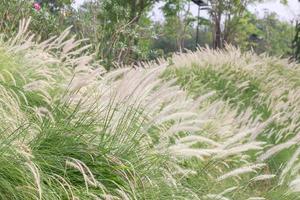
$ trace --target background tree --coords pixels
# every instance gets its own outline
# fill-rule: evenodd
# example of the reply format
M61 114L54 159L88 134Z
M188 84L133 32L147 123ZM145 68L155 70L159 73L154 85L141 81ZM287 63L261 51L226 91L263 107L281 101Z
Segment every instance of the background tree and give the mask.
M295 34L293 42L293 51L294 49L293 55L296 60L300 61L300 22L298 21L296 21ZM300 0L298 0L299 2L300 4Z
M277 14L273 12L271 13L266 12L263 18L256 18L255 22L254 22L259 30L259 34L262 39L260 43L259 41L254 48L257 52L257 53L261 53L266 52L271 55L290 56L291 56L292 50L292 42L294 35L294 29L293 25L287 22L281 21L280 20Z
M157 0L107 0L101 1L87 2L77 11L77 22L75 23L75 27L83 37L91 39L97 52L98 58L102 59L104 65L111 66L111 63L124 64L129 64L140 58L144 58L144 52L148 51L147 47L152 33L148 28L152 26L152 22L147 14L155 3Z
M72 0L36 0L32 1L22 0L2 0L0 4L0 31L5 32L7 36L14 33L17 29L20 19L32 16L31 30L43 39L56 35L73 24L73 34L80 38L87 38L95 51L95 55L107 69L114 65L131 64L140 61L155 59L160 56L164 56L187 49L195 50L196 44L195 39L198 35L200 39L198 45L210 45L215 48L223 48L225 43L233 44L244 50L254 49L258 53L266 52L273 55L283 55L287 56L291 54L291 49L293 30L288 23L280 21L276 15L267 14L261 20L248 11L248 6L261 0L226 0L222 1L208 0L209 8L209 19L199 18L192 15L191 8L194 4L189 0L99 0L87 1L78 9L71 8ZM163 17L159 22L154 22L149 15L157 2L161 2ZM38 2L43 8L38 11L33 8L33 2ZM196 25L200 21L200 35L196 30ZM294 48L298 44L295 39Z
M185 43L185 40L191 37L191 28L192 30L194 24L192 23L196 21L196 18L192 16L191 9L191 2L187 0L167 0L162 9L165 19L165 21L163 25L164 27L164 34L170 36L168 37L173 38L173 40L176 44L177 48L176 49L177 51L182 52L182 51L185 46L184 41Z
M209 13L210 13L213 23L214 27L213 32L214 37L213 38L213 47L216 48L221 48L223 47L225 42L230 43L231 43L232 39L233 39L232 35L236 32L236 29L239 25L244 16L247 11L247 6L248 6L253 3L259 1L257 0L226 0L222 1L216 0L208 0L209 4L211 8ZM222 30L222 23L224 20L224 25L223 23L224 28Z
M281 21L276 13L272 12L273 13L266 12L262 18L259 18L255 15L249 12L247 12L239 21L239 25L235 28L235 32L231 34L232 40L231 38L230 43L241 48L244 51L253 49L257 54L266 53L272 55L287 56L291 56L292 50L292 42L294 35L294 30L293 25L288 22Z
M299 61L300 61L300 25L299 20L296 24L296 28L295 29L296 33L293 41L294 54L294 58Z

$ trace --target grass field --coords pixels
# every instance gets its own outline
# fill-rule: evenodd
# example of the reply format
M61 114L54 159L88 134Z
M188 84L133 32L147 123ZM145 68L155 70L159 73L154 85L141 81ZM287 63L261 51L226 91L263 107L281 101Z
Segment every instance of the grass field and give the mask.
M300 137L300 99L299 84L300 66L287 60L249 53L242 53L237 49L230 47L223 51L204 49L184 54L175 55L167 61L163 60L158 64L153 63L145 64L144 68L121 68L106 72L87 52L87 48L73 38L68 39L68 29L58 37L42 42L36 42L26 30L30 22L22 21L18 34L9 41L0 41L0 149L0 199L19 200L92 199L119 200L134 199L156 200L160 199L257 200L267 200L299 199L300 185L299 173Z

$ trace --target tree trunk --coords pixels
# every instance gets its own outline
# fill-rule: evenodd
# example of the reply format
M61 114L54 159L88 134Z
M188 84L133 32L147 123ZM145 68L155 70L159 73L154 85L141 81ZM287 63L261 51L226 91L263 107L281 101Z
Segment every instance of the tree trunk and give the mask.
M293 43L294 52L294 56L295 60L300 61L300 23L298 20L296 23L296 32Z
M219 11L214 17L214 35L213 48L216 49L222 48L222 39L221 22L221 14Z

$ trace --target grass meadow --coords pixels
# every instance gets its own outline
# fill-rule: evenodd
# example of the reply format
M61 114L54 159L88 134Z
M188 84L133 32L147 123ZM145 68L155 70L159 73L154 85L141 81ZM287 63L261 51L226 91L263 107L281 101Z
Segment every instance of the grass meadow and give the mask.
M89 46L84 46L74 38L68 36L69 30L46 41L36 41L33 35L27 31L30 21L23 20L20 25L18 33L8 41L0 40L0 199L15 200L156 200L183 200L298 200L300 190L299 163L300 149L300 65L284 59L255 54L251 52L243 53L238 49L228 46L226 50L218 51L205 48L182 54L176 54L168 60L162 59L155 63L144 63L142 67L123 67L108 71L98 65L92 54L88 53Z

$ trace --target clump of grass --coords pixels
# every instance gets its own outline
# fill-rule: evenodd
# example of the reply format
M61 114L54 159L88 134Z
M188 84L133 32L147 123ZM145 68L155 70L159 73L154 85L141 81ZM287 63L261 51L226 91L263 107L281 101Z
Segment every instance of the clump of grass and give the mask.
M186 110L186 118L196 117L193 112L185 109L181 102L186 96L177 88L157 79L163 68L157 68L146 70L121 69L104 75L102 69L91 61L91 55L83 55L86 47L75 48L80 44L73 39L65 40L68 30L60 36L41 43L35 43L26 31L29 24L26 20L20 24L20 30L16 37L10 41L1 43L1 47L5 53L1 57L2 87L3 115L1 127L2 131L1 144L2 156L0 160L3 165L2 171L4 181L0 183L3 199L152 199L156 199L157 195L150 194L160 188L166 194L166 198L175 199L174 194L181 194L188 197L193 195L173 177L172 168L176 164L174 159L169 156L166 150L167 140L173 137L175 132L155 143L148 134L152 129L160 137L164 132L165 124L173 123L183 118L179 115ZM13 68L5 68L5 62L12 63ZM158 98L166 92L173 95ZM174 183L170 184L169 179L174 179ZM186 106L192 103L186 100ZM174 105L166 108L167 104Z
M205 93L209 90L216 91L214 96L208 99L208 103L221 99L225 100L231 105L231 109L235 109L246 112L250 109L253 117L260 116L259 121L270 121L271 123L264 127L262 132L256 138L267 143L263 151L253 156L254 160L262 160L268 162L268 168L270 172L281 175L279 180L274 182L274 194L279 194L276 191L288 190L289 181L299 173L295 159L297 155L299 120L299 94L298 82L296 77L299 72L299 66L286 60L263 56L258 56L250 52L242 54L239 50L229 46L225 51L213 51L209 49L200 49L196 52L183 55L174 55L173 59L168 70L164 73L163 78L177 78L177 83L194 98ZM292 194L285 192L280 198L293 198ZM273 193L266 193L274 199ZM292 173L294 174L291 176L287 174Z
M297 121L291 119L298 106L289 106L294 102L297 88L290 72L286 74L278 69L278 62L273 72L272 59L258 57L250 53L243 55L237 50L233 49L227 52L216 52L208 49L173 57L174 64L168 67L165 61L157 65L149 63L144 69L121 68L107 73L86 51L87 48L73 38L67 39L68 29L59 36L40 43L35 42L32 35L27 32L29 21L22 21L17 36L8 41L0 41L0 90L1 110L0 165L0 198L5 199L153 199L275 199L281 193L280 199L294 199L292 191L297 192L297 154L291 157L285 168L271 167L267 157L281 151L286 142L286 149L297 143L298 135L287 132L298 128ZM289 93L265 83L266 73L272 71L274 80L281 76L293 86ZM269 66L267 70L257 71L264 65ZM267 137L273 137L273 142L267 142ZM274 128L273 123L278 124L278 128ZM288 177L291 170L294 174ZM282 110L288 108L288 113ZM203 57L207 60L198 59Z

